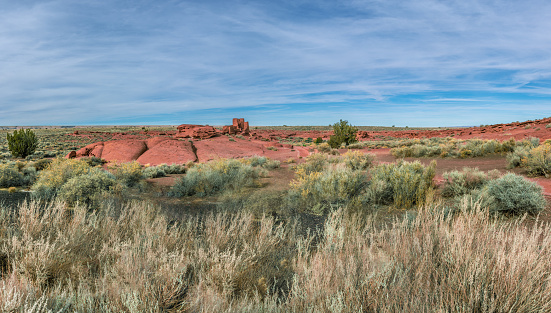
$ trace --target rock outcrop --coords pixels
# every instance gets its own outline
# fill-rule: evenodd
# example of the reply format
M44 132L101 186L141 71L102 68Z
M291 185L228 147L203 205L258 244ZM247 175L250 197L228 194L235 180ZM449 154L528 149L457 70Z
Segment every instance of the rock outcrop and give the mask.
M165 137L155 137L145 140L115 140L111 141L94 143L86 146L76 151L71 151L65 158L95 157L102 158L109 162L115 161L122 162L138 161L142 164L158 165L163 163L170 164L183 164L190 161L197 162L196 150L192 142L185 140L178 140Z
M204 139L211 138L219 135L219 133L214 127L207 125L182 124L177 127L178 133L174 136L180 138L185 138Z

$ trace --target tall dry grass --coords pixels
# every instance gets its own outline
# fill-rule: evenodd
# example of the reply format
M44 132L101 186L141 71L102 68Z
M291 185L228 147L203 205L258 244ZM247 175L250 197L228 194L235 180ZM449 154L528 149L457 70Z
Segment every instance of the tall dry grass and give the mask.
M537 223L527 228L521 220L507 221L493 219L483 210L470 210L445 218L438 206L424 208L412 219L397 220L392 225L382 226L372 217L347 215L345 210L336 210L328 216L324 229L316 235L299 236L295 222L279 223L270 218L255 219L251 214L215 214L189 219L178 225L170 224L157 209L142 202L134 202L119 211L88 212L85 208L68 209L61 203L52 203L44 208L35 203L21 204L17 213L3 210L0 217L0 310L11 312L194 312L545 312L551 311L551 231L547 224Z

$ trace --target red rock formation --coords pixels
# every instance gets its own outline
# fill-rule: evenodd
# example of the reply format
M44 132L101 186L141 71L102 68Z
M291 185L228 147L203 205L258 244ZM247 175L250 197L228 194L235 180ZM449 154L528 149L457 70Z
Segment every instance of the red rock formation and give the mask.
M195 162L197 158L194 145L190 141L184 140L172 140L171 139L162 141L151 148L138 157L137 161L142 164L158 165L163 163L168 164L184 164L190 161Z
M65 158L75 158L95 156L109 161L128 162L136 160L142 164L158 165L163 163L170 164L183 164L191 161L195 162L197 159L194 144L186 140L177 140L165 137L155 137L145 140L118 140L94 143L86 146L76 151L71 151Z
M113 161L128 162L136 160L148 149L144 140L118 140L116 141L109 141L104 143L104 147L102 153L100 157L108 161Z
M186 138L205 139L214 137L219 135L218 131L214 127L210 126L187 124L182 124L177 127L178 131L175 137L182 138Z

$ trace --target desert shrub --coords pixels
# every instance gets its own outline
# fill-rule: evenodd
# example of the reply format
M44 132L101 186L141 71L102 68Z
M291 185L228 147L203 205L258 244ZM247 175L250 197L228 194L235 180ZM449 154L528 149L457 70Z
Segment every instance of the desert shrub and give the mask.
M356 134L358 130L357 128L351 125L346 121L341 120L333 125L333 130L334 134L330 138L328 142L331 148L339 148L343 143L347 146L352 143L356 142Z
M327 165L329 158L326 154L318 153L314 153L307 157L305 162L296 166L295 171L297 173L301 173L298 175L307 175L313 172L322 172Z
M551 143L545 143L541 145L530 150L525 157L521 159L521 166L527 169L527 170L530 175L542 175L548 178L551 174Z
M424 205L433 187L433 179L435 175L436 162L434 161L428 166L424 166L419 161L411 162L399 161L395 163L385 164L380 164L371 170L371 178L368 193L369 201L380 204L392 204L399 209L409 208L415 205L420 206Z
M69 179L86 173L89 171L90 167L87 162L77 159L63 159L59 158L52 161L47 168L43 170L39 173L38 178L31 188L34 197L38 199L51 199L56 196L58 191Z
M163 177L170 174L183 174L187 171L185 165L179 164L173 164L169 165L165 164L161 164L156 166L150 166L143 168L142 173L144 178L154 178Z
M326 142L319 144L317 148L319 152L326 153L331 152L332 149L330 145Z
M317 137L314 141L315 144L318 145L322 143L323 143L323 139L321 137Z
M500 178L488 182L485 192L490 199L490 211L494 212L509 213L517 215L527 213L534 214L544 209L546 205L546 201L543 195L542 188L536 183L530 181L519 175L509 173Z
M84 157L80 159L88 163L91 167L100 166L101 166L107 163L107 161L103 159L93 156L89 157Z
M300 170L296 172L296 178L290 183L289 198L291 203L301 208L306 208L315 213L322 213L330 207L336 207L344 205L360 194L360 191L366 186L366 176L363 172L336 165L327 167L322 171L313 171L309 172Z
M489 180L497 178L499 175L499 171L492 171L487 174L475 168L464 167L461 171L454 170L454 171L444 173L443 177L445 180L442 190L442 195L446 197L455 197L467 194L473 190L482 188Z
M550 123L545 126L546 129L551 128L551 123Z
M375 155L370 153L363 153L359 151L348 151L342 158L346 166L354 170L364 170L371 166L375 159Z
M0 164L0 187L4 187L21 186L25 185L25 178L23 174L18 169L17 165L13 162L4 163Z
M100 168L92 168L87 173L71 178L59 189L58 194L59 199L66 202L71 205L79 203L90 205L97 201L97 197L101 196L103 192L109 191L111 187L115 185L116 179L114 175Z
M253 167L260 167L268 169L272 169L279 168L280 164L280 161L271 159L264 156L255 156L251 157L242 159L239 159L239 161L245 164L251 165Z
M516 147L515 150L507 155L508 168L523 167L527 170L530 175L542 175L548 177L551 173L551 140L547 140L539 146L532 145L536 142L524 142L524 144Z
M51 159L41 159L33 162L33 166L35 167L37 171L40 171L46 169L52 161Z
M390 151L394 156L402 158L409 157L455 157L464 158L484 156L490 154L512 152L516 144L514 139L502 142L495 140L488 140L472 139L461 141L449 138L431 138L429 139L400 141L392 145L396 146Z
M255 179L260 176L261 171L251 166L234 159L220 159L203 164L199 164L189 169L184 177L177 180L171 191L171 195L178 197L196 195L200 197L211 195L228 190L237 190L243 187L252 186Z
M117 180L121 182L125 185L129 187L134 186L140 182L144 177L141 164L136 161L124 163L115 163L109 166L110 171L113 173Z
M264 168L269 169L275 169L280 167L281 162L279 160L269 159L263 165Z
M166 173L161 166L148 166L150 167L145 167L142 171L142 173L143 177L147 179L154 178L165 177L166 175Z
M333 136L331 136L327 142L331 149L336 149L341 148L342 143L337 137Z
M34 153L38 146L38 140L35 134L32 130L28 129L22 129L18 130L15 130L13 134L7 134L8 147L13 156L17 157L24 158Z
M507 162L507 167L510 168L520 167L522 164L522 160L527 158L530 152L531 148L526 146L519 146L515 148L513 152L507 154L506 158Z

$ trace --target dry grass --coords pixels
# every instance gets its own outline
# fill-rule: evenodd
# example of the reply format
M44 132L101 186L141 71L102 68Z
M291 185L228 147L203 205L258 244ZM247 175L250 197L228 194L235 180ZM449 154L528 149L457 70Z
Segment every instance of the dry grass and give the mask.
M336 210L328 216L324 229L315 240L313 235L302 237L295 231L296 223L277 223L271 218L256 219L250 214L216 214L188 220L182 225L172 225L153 207L135 202L118 211L89 212L84 208L67 209L62 203L52 203L43 209L35 203L21 205L16 213L2 210L0 218L0 310L15 312L75 311L80 312L409 312L547 312L551 310L551 231L547 224L536 223L529 228L522 226L521 220L507 221L494 219L480 209L445 218L438 206L423 208L414 218L399 220L385 227L375 224L375 218L345 215L345 210Z

